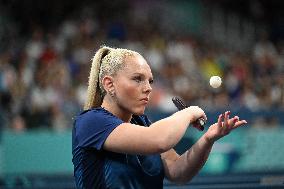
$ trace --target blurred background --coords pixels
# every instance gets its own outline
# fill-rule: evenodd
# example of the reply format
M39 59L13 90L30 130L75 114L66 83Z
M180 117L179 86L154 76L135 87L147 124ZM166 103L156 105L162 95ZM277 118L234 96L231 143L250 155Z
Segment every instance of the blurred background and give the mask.
M0 0L0 188L74 188L71 146L71 134L73 118L82 110L86 94L88 76L92 57L97 49L104 44L109 46L127 48L140 52L150 64L155 79L151 100L146 112L153 122L177 111L171 100L172 96L180 96L189 105L197 105L204 109L208 118L208 126L216 121L219 114L227 109L248 121L247 126L240 128L216 143L206 165L194 179L184 187L165 181L164 188L283 188L284 176L284 17L284 2L280 0L180 0L176 1L156 0L130 0L96 1L88 0L74 1ZM185 136L175 149L180 153L184 152L203 134L199 131L189 128ZM222 86L215 90L209 86L209 77L217 74L223 78Z

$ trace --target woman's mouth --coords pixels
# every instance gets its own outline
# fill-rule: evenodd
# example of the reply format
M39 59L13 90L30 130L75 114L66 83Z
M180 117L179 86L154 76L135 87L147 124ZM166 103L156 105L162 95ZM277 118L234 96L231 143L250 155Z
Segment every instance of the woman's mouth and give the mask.
M144 98L139 101L141 101L146 104L148 103L149 99L150 98Z

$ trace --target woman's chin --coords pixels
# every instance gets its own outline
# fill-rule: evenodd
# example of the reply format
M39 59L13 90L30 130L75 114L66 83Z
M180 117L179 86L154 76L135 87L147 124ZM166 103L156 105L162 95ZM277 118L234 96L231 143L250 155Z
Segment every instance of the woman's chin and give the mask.
M140 108L134 111L134 114L137 115L143 115L145 111L145 107L141 109L142 108Z

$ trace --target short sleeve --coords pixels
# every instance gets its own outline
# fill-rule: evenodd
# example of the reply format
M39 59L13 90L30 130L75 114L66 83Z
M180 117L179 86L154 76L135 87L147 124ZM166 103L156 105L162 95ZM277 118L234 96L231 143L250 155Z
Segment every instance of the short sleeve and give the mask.
M96 149L99 150L101 149L105 141L111 132L118 126L123 123L123 121L112 114L103 109L95 109L83 113L76 118L75 122L76 136L77 145L80 147L91 147Z

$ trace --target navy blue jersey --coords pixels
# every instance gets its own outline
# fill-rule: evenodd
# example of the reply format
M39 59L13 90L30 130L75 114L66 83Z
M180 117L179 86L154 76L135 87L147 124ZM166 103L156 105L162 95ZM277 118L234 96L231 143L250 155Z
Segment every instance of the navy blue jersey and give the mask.
M74 169L74 175L77 188L110 189L159 189L163 188L164 170L160 154L146 155L134 155L110 152L103 149L103 144L111 132L118 126L124 122L115 116L113 114L102 108L96 108L83 112L77 116L74 122L72 137L72 149ZM131 123L143 126L149 126L150 122L146 116L133 116Z

